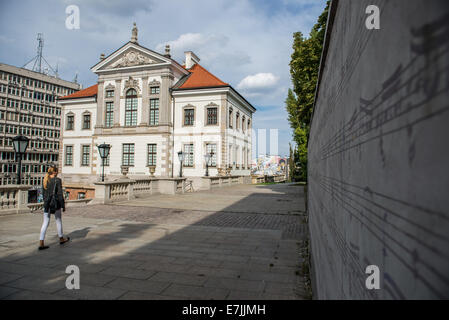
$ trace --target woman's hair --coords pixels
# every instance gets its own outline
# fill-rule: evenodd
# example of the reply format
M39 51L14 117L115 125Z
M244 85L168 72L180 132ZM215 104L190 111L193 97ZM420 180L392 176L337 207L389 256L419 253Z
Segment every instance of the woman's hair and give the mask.
M50 178L50 175L57 174L58 172L58 168L53 166L52 166L50 167L49 167L48 171L44 178L43 183L44 190L45 189L47 189L48 182Z

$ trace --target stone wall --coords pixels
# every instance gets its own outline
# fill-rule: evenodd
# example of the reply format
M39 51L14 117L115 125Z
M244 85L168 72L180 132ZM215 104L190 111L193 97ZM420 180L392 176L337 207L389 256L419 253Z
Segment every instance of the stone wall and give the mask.
M315 296L320 299L386 299L449 298L449 2L445 0L423 1L340 0L333 2L325 48L327 53L321 64L320 77L309 142L308 200ZM380 30L369 30L365 27L366 7L372 4L380 8ZM380 289L367 290L365 283L368 276L365 272L368 265L377 265L380 271Z

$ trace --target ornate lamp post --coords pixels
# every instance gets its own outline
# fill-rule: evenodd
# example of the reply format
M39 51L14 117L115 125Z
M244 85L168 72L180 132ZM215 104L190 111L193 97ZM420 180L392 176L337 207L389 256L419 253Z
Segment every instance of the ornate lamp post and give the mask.
M26 137L22 135L18 135L20 136L16 136L12 139L15 152L18 159L17 180L17 184L21 185L21 165L22 155L25 154L27 148L29 143L29 138Z
M180 163L180 172L179 176L182 177L182 168L184 160L184 153L181 151L178 152L178 156Z
M104 164L105 160L108 156L110 151L111 145L103 143L104 144L98 145L98 149L100 156L102 160L102 182L104 182Z
M205 157L206 167L206 171L205 176L209 176L209 172L208 169L211 164L212 158L213 158L213 154L214 154L212 150L210 153L205 153L207 154L203 157Z

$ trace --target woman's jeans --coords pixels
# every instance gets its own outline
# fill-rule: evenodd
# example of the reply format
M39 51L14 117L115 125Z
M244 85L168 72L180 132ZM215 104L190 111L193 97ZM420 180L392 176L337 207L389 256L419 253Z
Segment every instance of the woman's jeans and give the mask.
M43 217L43 222L40 235L40 240L44 240L47 229L50 222L50 215L52 215L48 212L44 212ZM56 221L58 235L61 239L63 236L63 231L61 215L61 208L54 213Z

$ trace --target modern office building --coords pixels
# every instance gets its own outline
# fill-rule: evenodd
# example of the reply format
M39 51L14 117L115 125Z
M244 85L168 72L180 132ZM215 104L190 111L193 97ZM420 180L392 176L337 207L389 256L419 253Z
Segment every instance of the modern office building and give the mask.
M2 185L17 184L17 163L12 142L12 138L18 135L24 135L30 139L25 157L22 161L22 172L21 183L30 185L36 188L41 184L49 164L57 164L59 160L59 155L61 120L61 110L56 102L59 97L71 94L81 89L80 84L63 80L43 73L0 63L0 181Z

